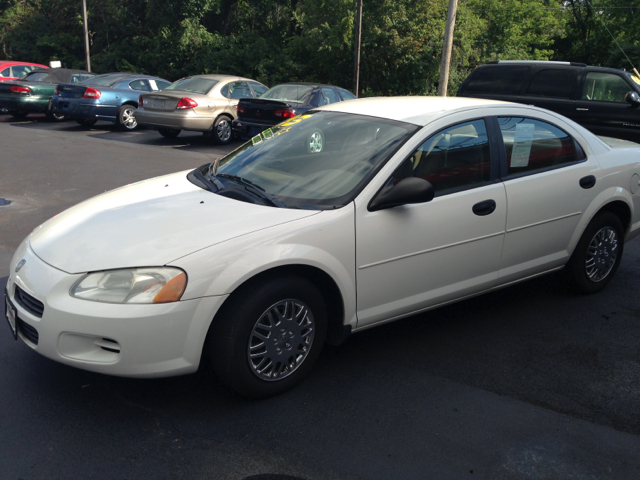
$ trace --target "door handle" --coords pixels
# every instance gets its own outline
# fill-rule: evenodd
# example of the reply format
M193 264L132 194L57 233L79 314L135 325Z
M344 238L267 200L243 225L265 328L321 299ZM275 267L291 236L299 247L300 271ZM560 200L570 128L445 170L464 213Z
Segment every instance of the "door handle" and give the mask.
M576 111L587 111L590 109L586 108L576 108Z
M485 200L474 205L472 208L473 213L479 216L485 216L491 214L496 208L496 202L493 200Z
M581 187L585 189L589 189L593 187L596 183L596 179L594 175L590 175L584 177L580 179L579 183Z

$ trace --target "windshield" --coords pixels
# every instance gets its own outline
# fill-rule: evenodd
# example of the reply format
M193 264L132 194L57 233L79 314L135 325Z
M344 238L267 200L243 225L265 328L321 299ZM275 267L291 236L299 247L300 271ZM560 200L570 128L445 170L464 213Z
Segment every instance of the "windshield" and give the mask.
M215 174L224 178L233 175L253 183L287 207L324 209L341 207L352 201L375 173L419 127L411 124L372 117L343 113L318 111L295 117L275 127L268 129L219 161Z
M189 77L177 81L165 88L164 90L173 90L180 91L197 93L205 95L218 83L218 80L196 77Z
M306 103L309 101L313 88L305 85L281 85L271 88L258 97L264 99L276 100L289 102L302 103Z
M102 86L106 86L108 87L116 83L121 80L129 77L131 75L116 75L110 74L108 75L101 75L84 80L81 82L83 85Z

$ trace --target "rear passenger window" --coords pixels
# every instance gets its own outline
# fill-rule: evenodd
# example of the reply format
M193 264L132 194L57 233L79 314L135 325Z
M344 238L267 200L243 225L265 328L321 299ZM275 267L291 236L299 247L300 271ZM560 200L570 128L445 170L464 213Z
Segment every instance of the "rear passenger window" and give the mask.
M577 75L576 70L566 69L545 69L536 74L527 90L527 94L531 95L560 98L571 98Z
M10 77L11 72L10 71L10 67L8 67L0 72L0 76L3 77Z
M420 177L430 182L434 187L436 196L488 184L490 180L490 150L486 128L484 120L480 119L450 127L432 136L415 151L396 171L393 176L394 185L406 177Z
M534 119L518 117L499 117L498 121L506 150L508 175L532 172L567 165L577 161L573 139L567 133L548 123Z
M320 101L320 105L326 105L339 102L341 101L338 95L333 88L322 87L321 91L321 95L324 99Z
M338 91L343 100L344 101L353 99L357 99L357 97L355 95L348 91L344 89L340 88L337 88Z
M148 91L146 92L152 91L147 81L143 80L136 80L129 83L129 87L133 90L140 91Z
M522 79L529 69L524 66L502 65L491 66L479 68L474 71L469 82L463 92L475 93L494 94L517 94L519 85Z
M255 93L256 97L258 97L267 91L268 89L267 87L257 82L248 82L252 88Z
M234 82L229 84L228 85L228 93L227 97L231 99L254 98L249 87L246 82Z

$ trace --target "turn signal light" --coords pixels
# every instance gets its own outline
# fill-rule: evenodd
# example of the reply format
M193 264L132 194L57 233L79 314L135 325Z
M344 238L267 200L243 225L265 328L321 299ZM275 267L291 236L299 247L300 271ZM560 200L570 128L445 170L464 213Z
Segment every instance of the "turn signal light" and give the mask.
M83 95L83 98L91 98L96 99L100 98L101 94L101 91L88 87L87 87Z
M176 109L190 109L194 108L198 106L197 102L187 97L182 97L179 101L176 107Z
M179 300L184 292L187 282L186 274L184 272L179 274L164 285L154 298L152 303L161 303L174 302Z
M273 114L277 117L288 118L292 118L296 116L295 111L291 110L276 110Z
M238 114L244 114L245 112L245 108L239 105L237 105L236 108Z
M28 94L32 91L31 90L29 87L19 86L11 86L10 89L11 92Z

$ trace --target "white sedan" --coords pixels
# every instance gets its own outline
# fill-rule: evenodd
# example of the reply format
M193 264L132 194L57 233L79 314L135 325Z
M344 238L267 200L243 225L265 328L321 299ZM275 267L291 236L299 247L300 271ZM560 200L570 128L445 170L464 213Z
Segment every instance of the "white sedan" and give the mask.
M220 160L188 172L180 172L120 188L81 203L36 228L19 247L11 263L6 295L6 316L14 335L40 354L66 364L101 373L135 377L161 377L195 372L202 362L209 362L222 381L245 396L262 397L279 393L298 383L310 370L326 340L336 344L355 332L563 268L568 282L583 294L599 291L611 280L621 260L624 243L637 235L640 227L640 147L632 143L598 138L566 117L534 107L466 98L409 97L356 100L325 106L271 128Z

